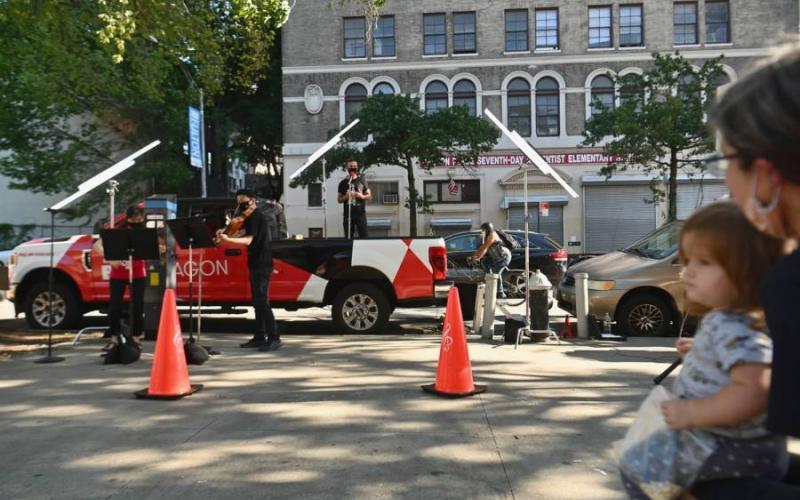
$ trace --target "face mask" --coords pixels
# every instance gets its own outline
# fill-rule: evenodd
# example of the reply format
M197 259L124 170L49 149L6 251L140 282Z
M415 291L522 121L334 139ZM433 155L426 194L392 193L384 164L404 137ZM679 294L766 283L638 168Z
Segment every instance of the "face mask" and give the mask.
M142 222L129 222L128 225L129 228L134 229L140 229L144 227L146 223Z
M769 216L777 207L780 200L780 185L778 185L772 196L771 200L765 204L761 203L757 198L758 184L757 178L753 183L750 195L744 206L743 211L745 215L754 227L760 231L777 237L781 237L785 236L783 230L775 227Z
M244 203L239 203L238 208L239 213L243 212L249 208L250 204L250 202L242 202Z

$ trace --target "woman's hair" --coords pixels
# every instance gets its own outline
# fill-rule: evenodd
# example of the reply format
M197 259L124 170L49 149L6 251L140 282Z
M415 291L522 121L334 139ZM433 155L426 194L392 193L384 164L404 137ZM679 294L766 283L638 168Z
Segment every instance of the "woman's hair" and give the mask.
M723 91L712 114L711 122L722 135L726 142L738 151L743 168L748 169L755 158L763 158L772 162L785 180L800 185L800 105L800 38L775 49L771 56L761 61L745 76Z
M144 211L141 207L134 205L132 205L127 208L126 213L126 218L130 219L131 218L144 215Z
M744 312L756 312L761 309L760 298L760 283L768 268L785 253L785 242L761 232L752 226L736 205L731 202L717 202L699 209L685 222L681 230L679 256L681 263L685 264L693 249L685 247L688 235L692 245L702 247L717 264L721 266L735 289L735 300L727 307L733 310ZM695 314L702 314L708 311L707 307L693 303L687 303L688 312Z

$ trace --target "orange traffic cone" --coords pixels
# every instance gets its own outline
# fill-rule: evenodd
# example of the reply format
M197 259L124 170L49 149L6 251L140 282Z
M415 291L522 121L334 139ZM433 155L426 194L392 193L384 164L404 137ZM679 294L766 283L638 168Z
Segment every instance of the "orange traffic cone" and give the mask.
M565 316L565 322L563 326L559 336L562 338L576 338L576 334L572 326L570 316Z
M177 311L175 293L173 289L167 289L163 299L154 359L149 387L135 393L136 398L159 399L179 399L200 390L204 386L190 384L188 370L183 345L183 339Z
M439 359L435 383L421 387L425 391L445 397L454 398L469 396L487 391L485 386L480 386L474 384L467 346L462 313L457 289L453 286L449 292L443 328Z

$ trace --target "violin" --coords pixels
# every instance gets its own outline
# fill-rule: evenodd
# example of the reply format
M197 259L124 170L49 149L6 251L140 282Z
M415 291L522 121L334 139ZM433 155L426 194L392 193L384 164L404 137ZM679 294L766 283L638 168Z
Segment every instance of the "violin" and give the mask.
M232 237L244 228L244 225L247 219L254 213L257 208L256 204L252 203L244 210L240 212L238 206L232 217L224 229L218 232L214 239L215 244L219 245L221 242L220 234L224 234L230 237Z

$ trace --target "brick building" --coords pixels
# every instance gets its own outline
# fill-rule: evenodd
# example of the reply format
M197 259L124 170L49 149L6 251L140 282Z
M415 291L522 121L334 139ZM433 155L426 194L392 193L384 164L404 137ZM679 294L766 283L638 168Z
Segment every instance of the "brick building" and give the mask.
M329 130L343 126L367 96L383 92L416 95L423 110L461 104L480 115L485 107L530 141L582 197L571 200L557 184L531 170L529 176L530 228L546 232L573 252L599 252L625 245L663 222L667 206L651 203L650 178L631 170L607 180L598 174L606 159L597 149L578 149L593 95L611 105L619 98L607 74L622 75L649 67L652 52L680 51L696 65L724 53L726 80L734 80L784 32L798 32L800 1L778 0L767 2L702 0L698 1L636 0L630 2L585 0L568 1L540 0L527 2L508 0L388 0L374 29L371 43L366 43L365 21L356 5L338 6L338 2L299 0L283 30L283 122L287 220L290 232L316 236L324 226L322 204L327 203L327 235L341 236L342 207L336 204L336 188L342 172L326 182L326 200L322 200L320 184L297 190L288 187L288 178L326 138ZM487 219L502 227L522 227L522 190L521 155L508 140L501 139L493 152L482 157L474 173L447 164L435 167L430 175L419 175L417 188L434 202L434 214L417 216L421 234L442 234L478 226ZM371 235L408 235L408 210L402 206L407 187L405 171L389 165L370 169L366 177L375 195L367 210ZM681 177L678 196L680 217L726 193L723 180L706 176L700 180ZM543 217L536 209L539 203L549 202L549 213ZM448 189L451 177L457 184L455 195Z

